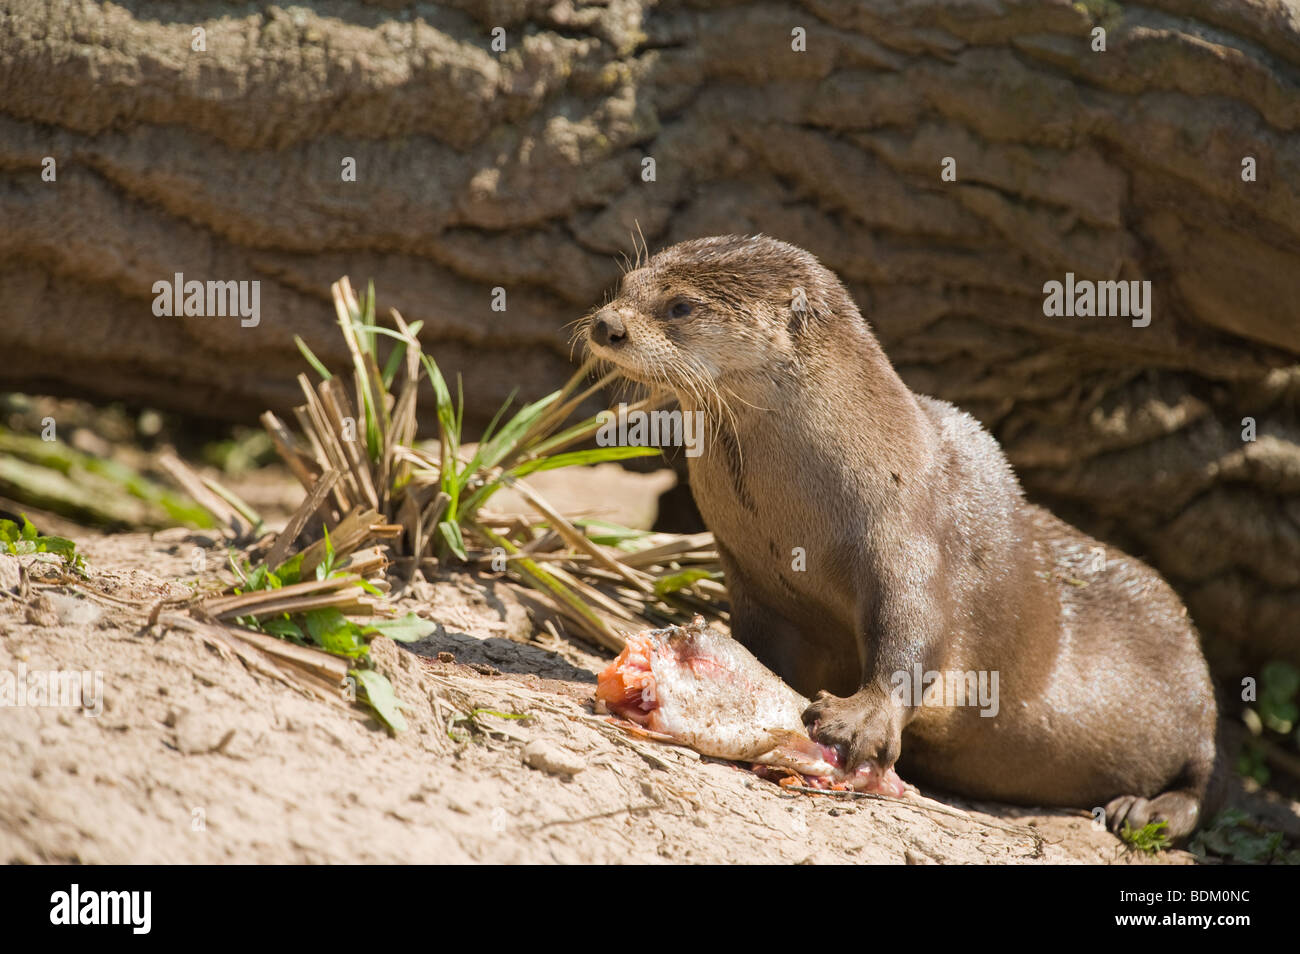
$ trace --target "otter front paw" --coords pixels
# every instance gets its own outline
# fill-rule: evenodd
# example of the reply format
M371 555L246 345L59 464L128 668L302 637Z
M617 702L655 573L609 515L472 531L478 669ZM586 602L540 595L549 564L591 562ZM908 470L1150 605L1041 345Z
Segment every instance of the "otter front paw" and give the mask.
M891 768L899 756L901 749L902 709L888 693L883 694L864 687L849 697L836 697L822 690L802 715L813 738L824 745L834 746L843 751L845 768L850 771L865 763L873 763L883 772Z

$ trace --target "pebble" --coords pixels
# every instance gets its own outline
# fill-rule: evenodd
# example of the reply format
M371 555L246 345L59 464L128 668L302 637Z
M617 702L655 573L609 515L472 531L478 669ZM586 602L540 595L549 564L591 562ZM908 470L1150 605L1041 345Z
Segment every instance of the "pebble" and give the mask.
M535 740L528 743L523 750L523 762L531 767L555 775L572 776L583 770L586 766L585 760L576 754L555 744L542 740Z

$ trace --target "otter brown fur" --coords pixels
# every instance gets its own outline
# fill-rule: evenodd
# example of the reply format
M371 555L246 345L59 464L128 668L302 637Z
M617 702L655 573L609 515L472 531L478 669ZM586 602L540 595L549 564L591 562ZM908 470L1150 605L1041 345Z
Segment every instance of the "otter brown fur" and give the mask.
M684 410L704 410L711 428L702 455L689 460L691 490L722 555L734 636L801 693L818 696L805 715L822 741L844 745L851 766L871 760L920 780L968 796L1026 804L1104 807L1111 827L1163 819L1176 840L1196 828L1215 758L1215 701L1197 633L1173 590L1146 564L1108 548L1104 568L1092 572L1094 540L1026 500L998 442L967 414L944 402L912 393L898 376L840 280L808 252L767 237L724 236L676 244L626 272L616 298L588 317L582 329L592 353L636 381L671 389ZM925 671L998 672L999 709L991 719L974 706L908 705L894 691L899 675L919 665Z

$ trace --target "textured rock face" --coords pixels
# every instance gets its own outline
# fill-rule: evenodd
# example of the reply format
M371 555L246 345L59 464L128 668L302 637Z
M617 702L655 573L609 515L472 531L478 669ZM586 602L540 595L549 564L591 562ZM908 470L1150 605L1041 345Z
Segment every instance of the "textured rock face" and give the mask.
M847 281L909 385L968 407L1002 439L1030 494L1092 532L1150 559L1178 586L1208 636L1221 674L1247 660L1300 653L1300 7L1283 0L1153 0L1140 7L1106 3L892 0L749 4L469 2L440 5L335 0L263 12L216 2L176 4L0 0L0 355L0 386L124 399L239 420L294 401L298 333L329 363L340 363L327 288L339 274L376 281L382 301L425 323L424 336L445 368L463 373L480 423L516 386L527 396L555 386L570 370L567 324L602 298L638 225L652 248L702 234L764 231L811 249ZM1152 322L1142 329L1121 318L1045 318L1043 284L1077 278L1151 280ZM261 281L261 320L154 317L152 284L181 272L189 279ZM956 160L956 181L940 178L945 156ZM491 49L493 27L505 29L506 51ZM793 29L805 30L807 52L792 51ZM506 311L493 311L493 288L506 289ZM1244 417L1254 418L1257 440L1242 441ZM1106 29L1106 52L1092 50L1097 26ZM344 158L355 159L356 181L343 181ZM1254 159L1255 181L1243 181L1243 158Z

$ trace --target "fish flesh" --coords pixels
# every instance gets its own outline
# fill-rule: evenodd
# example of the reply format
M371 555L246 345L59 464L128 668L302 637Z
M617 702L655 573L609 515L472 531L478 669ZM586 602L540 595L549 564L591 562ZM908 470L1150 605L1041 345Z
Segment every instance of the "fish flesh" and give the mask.
M907 787L894 771L868 762L848 772L841 749L814 741L801 719L809 702L758 661L741 643L706 626L698 615L690 624L628 635L625 650L598 676L597 704L649 736L686 745L707 756L750 763L755 771L782 784L902 796Z

